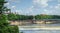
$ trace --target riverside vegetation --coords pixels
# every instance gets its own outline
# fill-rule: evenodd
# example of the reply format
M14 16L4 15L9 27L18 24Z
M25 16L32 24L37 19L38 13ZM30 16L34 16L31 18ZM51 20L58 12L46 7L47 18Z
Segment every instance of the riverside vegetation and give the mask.
M34 17L36 20L45 19L60 19L60 16L58 15L41 15L43 14L39 15L34 15L36 16L31 15L27 16L29 15L22 15L11 13L6 16L8 16L8 20L32 20Z
M5 13L6 11L11 10L4 6L4 4L7 3L5 0L0 0L0 33L19 33L18 28L17 26L10 26L8 20L8 19Z

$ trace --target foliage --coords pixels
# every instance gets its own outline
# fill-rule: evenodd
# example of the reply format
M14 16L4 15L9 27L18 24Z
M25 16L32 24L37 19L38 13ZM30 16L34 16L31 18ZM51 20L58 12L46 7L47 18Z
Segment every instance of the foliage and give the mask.
M18 28L17 26L8 26L6 27L2 28L4 29L0 29L0 33L19 33Z
M38 15L34 17L36 17L36 19L50 19L54 18L50 15Z
M60 16L58 15L38 15L34 17L37 19L60 19Z
M18 27L17 26L13 26L13 27L9 25L9 23L7 17L4 13L6 11L8 11L8 8L4 7L4 3L6 3L5 0L0 0L0 33L20 33L18 31Z
M19 33L18 28L17 26L10 26L8 22L6 17L8 17L6 15L2 14L0 16L0 33Z
M9 26L7 29L8 32L11 33L19 33L18 27L16 26Z
M24 15L15 14L11 13L12 14L8 14L8 19L11 20L32 20L34 18L31 14L30 16ZM60 16L58 15L36 15L35 18L36 20L43 19L60 19Z
M10 13L12 14L8 14L8 20L29 20L33 19L33 16L29 16L23 15L16 14Z
M12 14L8 14L8 20L16 20L17 18L17 16L15 14L11 13Z
M7 18L6 19L7 16L3 14L1 14L0 17L0 26L2 27L10 25L9 24Z

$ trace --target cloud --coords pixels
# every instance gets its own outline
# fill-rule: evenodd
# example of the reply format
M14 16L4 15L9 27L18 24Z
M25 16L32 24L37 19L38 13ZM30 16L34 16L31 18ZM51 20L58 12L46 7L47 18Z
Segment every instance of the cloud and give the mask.
M25 12L23 13L28 14L29 14L29 15L33 13L34 6L31 6L29 7L24 10Z
M56 0L58 1L59 4L60 2L60 0Z
M9 6L11 4L9 2L4 4L5 6Z
M37 4L43 7L47 7L48 6L48 2L47 4L48 0L33 0L33 4L36 5Z
M10 9L10 3L8 3L10 2L6 3L3 5Z
M18 14L22 14L23 13L21 9L19 10L14 11Z
M24 11L22 13L26 15L36 15L36 14L49 14L50 15L50 14L53 15L53 14L57 14L60 13L58 10L60 10L60 4L57 5L56 3L55 6L50 6L51 4L48 5L48 1L50 1L51 2L52 0L33 0L33 6L29 7L29 8L27 8L25 10L23 9ZM45 8L46 6L47 8ZM53 12L55 12L53 13ZM54 0L53 1L54 1Z
M23 8L22 11L21 8L20 9L20 10L16 10L19 8L17 8L18 6L16 8L16 5L14 5L11 7L10 7L15 13L15 11L20 14L31 15L35 14L33 15L39 14L55 14L56 12L56 14L60 13L59 11L60 9L60 4L57 5L57 1L55 3L55 0L33 0L33 2L32 0L33 4L27 8ZM14 3L12 2L17 3L21 1L19 0L9 0L11 4L12 3ZM8 5L9 5L9 3L5 4ZM60 1L60 0L58 0L59 3ZM21 6L19 7L22 7L23 6ZM19 5L21 4L17 4ZM25 3L25 2L24 1L24 3ZM28 5L29 5L29 4L28 3ZM10 6L11 6L11 5L10 4ZM25 7L25 6L24 5L24 7ZM53 13L53 12L54 12L55 13Z
M60 4L55 5L57 6L49 6L48 9L43 9L45 10L41 13L45 14L54 15L60 15Z
M54 7L57 9L59 9L60 8L60 4L59 3L58 5Z
M49 10L45 9L43 10L46 12Z
M16 10L16 9L16 6L12 6L12 10L13 9L16 11L13 11L14 13L17 12L17 14L29 15L33 14L34 10L33 12L34 6L31 6L27 8L23 9Z
M49 8L53 8L53 6L49 6Z
M15 7L17 6L12 6L13 9L17 8Z
M30 12L33 11L34 7L35 6L32 6L26 9L26 10Z
M19 10L12 11L12 13L21 14L23 14L23 10L19 9Z
M54 1L52 0L47 0L50 1Z
M46 9L45 8L42 12L42 14L48 14L50 12Z
M60 8L58 7L60 6L55 6L56 9Z

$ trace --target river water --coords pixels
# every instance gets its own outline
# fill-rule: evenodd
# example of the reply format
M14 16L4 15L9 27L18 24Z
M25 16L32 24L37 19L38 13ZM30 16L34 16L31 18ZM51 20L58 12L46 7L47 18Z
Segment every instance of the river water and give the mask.
M22 30L23 33L60 33L60 30Z
M60 24L34 24L32 25L25 25L28 27L20 26L19 27L19 31L25 33L60 33ZM39 26L40 27L35 27L35 26ZM48 29L45 28L49 27L48 28ZM42 26L43 26L43 27L42 28ZM38 29L37 30L37 28L38 28Z

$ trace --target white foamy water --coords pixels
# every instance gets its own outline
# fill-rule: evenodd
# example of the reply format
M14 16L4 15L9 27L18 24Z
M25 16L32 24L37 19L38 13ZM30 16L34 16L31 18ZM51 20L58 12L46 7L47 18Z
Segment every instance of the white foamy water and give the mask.
M41 25L31 25L23 26L19 26L19 31L26 33L60 33L60 24L45 24Z

